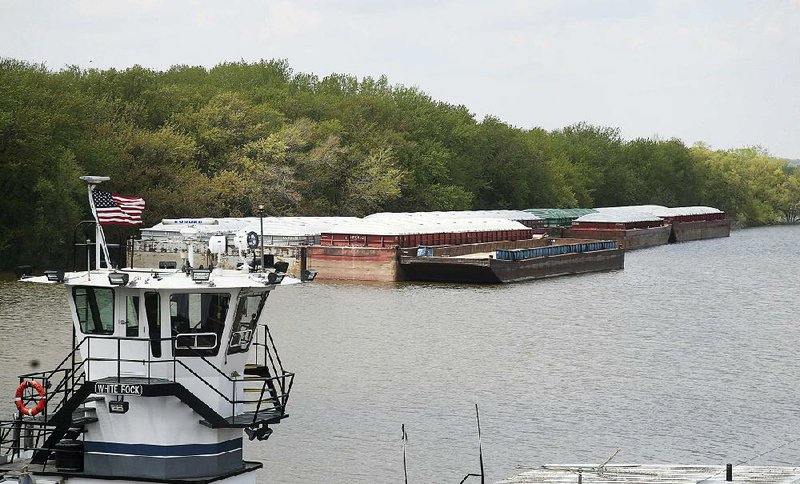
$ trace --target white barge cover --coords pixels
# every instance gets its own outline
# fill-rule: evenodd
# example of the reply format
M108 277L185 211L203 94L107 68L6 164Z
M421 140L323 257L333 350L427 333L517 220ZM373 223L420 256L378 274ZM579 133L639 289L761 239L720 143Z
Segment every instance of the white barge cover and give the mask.
M689 216L715 214L724 213L715 207L701 206L668 207L657 205L638 205L636 206L606 207L596 208L597 212L602 213L618 213L641 212L651 214L655 216L664 218L666 217Z
M208 218L200 219L194 218L166 219L150 228L141 229L142 239L173 239L179 237L182 229L190 226L195 229L200 237L205 238L215 234L232 235L243 231L260 233L260 217L246 217L242 218ZM343 222L361 220L355 217L264 217L263 221L265 237L314 237Z
M626 223L649 222L658 222L663 220L661 218L650 213L639 211L611 211L599 212L586 214L574 220L578 223L584 222L599 223Z
M344 222L333 227L325 233L338 234L361 235L405 235L443 233L479 232L518 230L531 230L527 226L515 221L501 218L444 218L433 216L429 217L424 211L411 217L393 217L384 219L368 217Z
M372 214L365 217L365 219L380 220L387 220L392 221L407 218L414 218L422 216L432 219L503 219L517 221L538 221L543 219L532 213L519 210L465 210L463 211L443 211L421 212L384 212Z

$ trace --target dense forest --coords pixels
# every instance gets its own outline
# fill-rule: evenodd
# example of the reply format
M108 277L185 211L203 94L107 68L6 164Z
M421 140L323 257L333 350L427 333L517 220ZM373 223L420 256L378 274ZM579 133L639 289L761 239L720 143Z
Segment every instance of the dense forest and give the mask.
M714 150L702 145L688 147L678 139L622 139L618 129L580 123L553 131L517 128L491 116L478 121L468 108L435 101L418 88L393 85L384 77L358 79L349 75L318 76L293 72L286 60L222 64L212 68L177 66L162 72L136 66L122 71L67 68L59 71L12 59L0 59L0 266L6 268L22 262L45 264L64 255L77 222L88 217L85 187L78 177L87 173L112 177L105 189L146 198L145 225L151 225L168 216L249 216L263 202L271 215L363 215L378 211L397 211L549 207L584 207L641 204L717 206L742 223L761 224L781 219L782 211L800 202L800 170L758 148Z

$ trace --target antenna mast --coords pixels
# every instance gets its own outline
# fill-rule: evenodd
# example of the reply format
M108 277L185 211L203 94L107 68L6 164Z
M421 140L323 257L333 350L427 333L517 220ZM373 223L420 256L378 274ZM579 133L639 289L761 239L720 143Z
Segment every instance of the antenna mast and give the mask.
M98 184L110 180L110 177L104 176L81 176L80 179L87 183L87 191L90 207L96 224L95 265L97 269L101 269L102 255L105 259L106 268L110 268L110 257L104 233L98 217L92 194L93 191Z

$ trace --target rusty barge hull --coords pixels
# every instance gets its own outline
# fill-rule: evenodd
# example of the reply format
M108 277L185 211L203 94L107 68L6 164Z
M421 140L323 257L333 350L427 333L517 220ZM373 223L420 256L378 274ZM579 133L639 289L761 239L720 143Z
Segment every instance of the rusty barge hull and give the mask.
M729 237L731 224L729 219L721 220L697 221L680 222L676 221L672 223L672 233L670 236L670 242L681 242L716 238Z
M573 253L515 261L498 260L491 258L484 259L453 257L422 257L402 256L400 262L401 269L405 279L423 281L470 283L492 284L513 282L576 274L602 271L619 270L624 269L624 249L612 249L592 252Z
M308 267L312 267L318 271L317 279L372 281L391 282L403 279L398 262L399 252L397 248L338 247L323 246L308 247Z
M628 229L621 229L611 228L607 229L597 228L582 228L575 226L564 229L563 235L567 237L583 239L606 240L614 240L618 242L627 250L632 250L664 245L669 242L672 232L672 228L669 224L656 227Z

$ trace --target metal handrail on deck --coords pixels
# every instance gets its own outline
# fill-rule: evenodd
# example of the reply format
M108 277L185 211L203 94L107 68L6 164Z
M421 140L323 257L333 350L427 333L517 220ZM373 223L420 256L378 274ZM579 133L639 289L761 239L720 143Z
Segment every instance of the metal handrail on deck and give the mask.
M173 368L171 382L178 382L177 367L181 367L224 400L231 405L231 417L236 417L236 404L257 404L253 417L255 423L269 385L273 409L283 414L293 382L294 374L285 371L275 349L274 343L265 324L264 328L273 350L265 343L252 342L258 347L263 347L271 365L267 365L266 356L263 361L269 376L250 375L237 378L226 374L192 346L178 346L177 339L187 336L182 334L171 337L152 340L148 338L120 336L102 336L86 335L61 362L54 370L28 373L20 376L20 381L27 379L39 379L46 390L48 400L53 402L55 395L61 393L65 394L54 410L49 410L47 406L41 418L43 422L49 422L49 413L54 415L64 404L74 392L76 384L83 381L91 380L90 362L113 362L117 364L116 379L121 382L123 363L142 363L146 368L141 376L150 381L152 377L152 366L156 364L172 364ZM147 346L153 341L170 341L174 349L190 350L194 355L182 357L174 355L170 358L153 360L150 350L146 351L148 358L122 358L122 341L140 341ZM190 358L194 361L201 360L232 385L232 395L228 395L212 384L186 363L185 358ZM91 341L95 339L116 341L116 357L92 356ZM262 382L257 398L237 398L237 385L243 383L257 383ZM77 351L85 348L87 356L71 367L65 367ZM53 389L51 380L59 380Z

